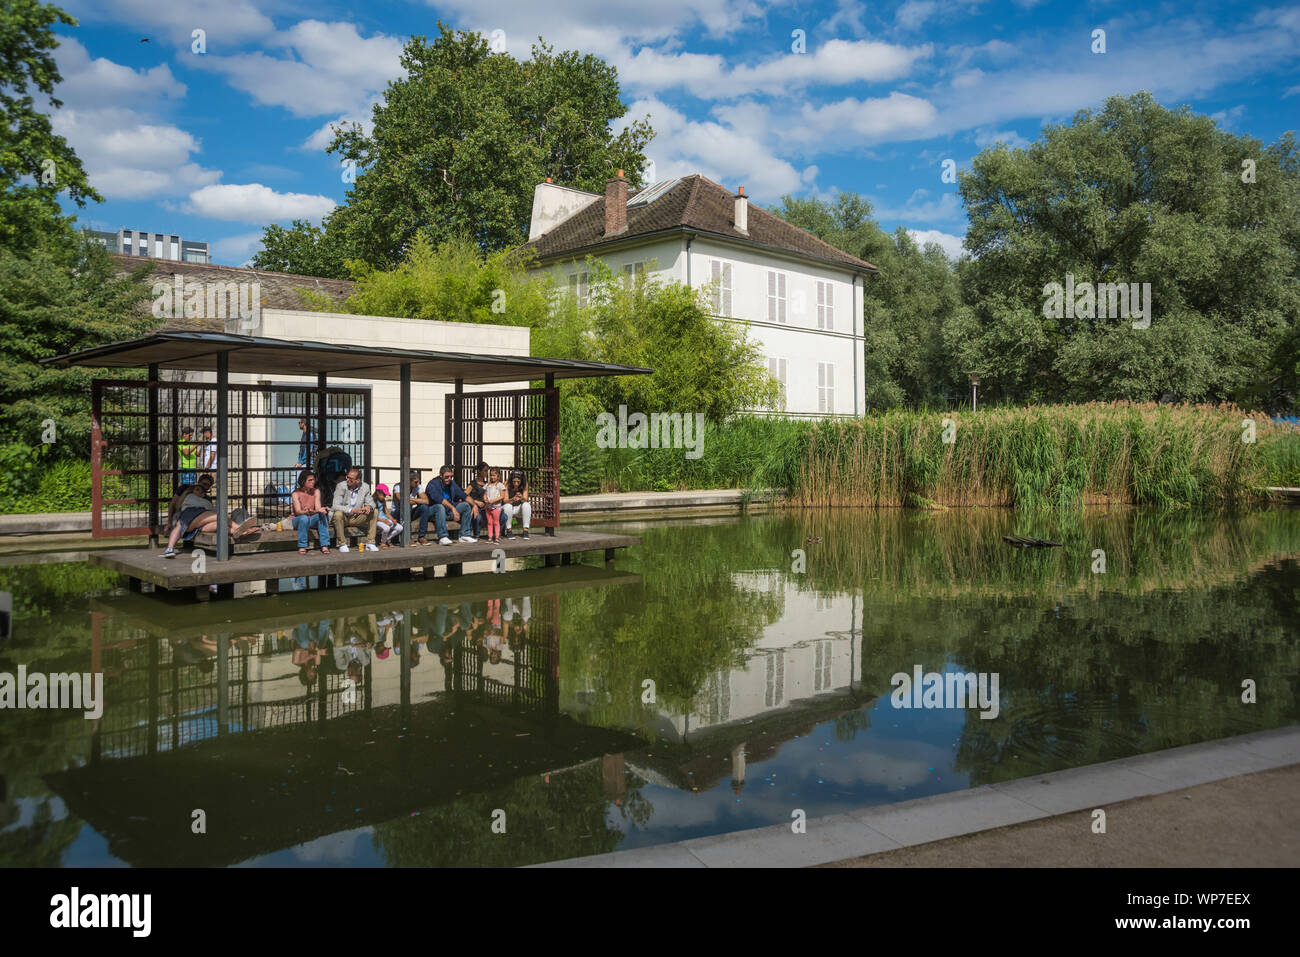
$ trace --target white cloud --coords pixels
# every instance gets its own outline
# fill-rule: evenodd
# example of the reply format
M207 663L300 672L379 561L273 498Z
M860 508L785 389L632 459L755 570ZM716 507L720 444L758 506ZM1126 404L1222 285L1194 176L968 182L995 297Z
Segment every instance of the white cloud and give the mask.
M107 199L146 199L178 196L217 181L221 174L216 170L206 169L194 162L191 155L200 152L201 144L193 135L162 119L170 100L184 97L185 86L176 82L166 64L138 71L104 58L92 58L76 39L63 38L56 52L56 61L64 80L55 90L65 105L51 114L53 132L66 138L79 157L92 186Z
M335 207L335 202L326 196L297 193L278 193L269 187L255 184L216 184L207 186L190 193L187 211L219 220L262 224L295 219L307 219L317 223Z
M245 92L258 104L283 107L297 116L362 113L378 92L403 73L399 62L403 41L383 34L363 38L352 23L304 20L268 39L267 45L288 51L282 58L259 51L223 56L211 55L195 58L195 65L220 74L233 86Z
M924 24L938 9L938 3L933 0L908 0L897 9L895 16L896 23L903 29L913 30Z
M621 83L632 89L661 91L679 88L694 96L706 99L726 98L757 93L779 95L813 85L828 86L893 80L909 74L918 60L929 58L934 51L931 45L904 47L876 41L850 41L835 39L814 46L804 54L788 53L755 65L739 64L728 68L726 58L716 54L668 53L644 47L634 55L623 54L612 59L618 69Z
M624 48L689 36L698 37L701 31L712 37L725 37L764 17L766 4L757 0L715 0L706 4L695 0L659 0L650 8L638 8L607 0L553 0L544 4L531 0L425 0L426 4L459 29L479 31L488 36L495 29L504 31L507 50L516 57L527 57L539 34L557 49L576 49L608 58Z
M774 118L774 128L783 144L801 154L833 153L854 151L864 144L895 140L920 138L938 116L936 108L927 100L894 90L887 97L871 99L846 98L815 107L804 105L797 115Z
M1245 112L1245 105L1238 105L1227 109L1222 110L1209 114L1210 118L1221 128L1227 130L1235 129Z
M962 245L965 237L942 232L934 229L918 230L908 228L907 232L916 243L923 247L928 243L936 243L941 247L949 258L955 260L967 254Z
M965 216L957 193L947 190L932 200L929 190L921 188L914 191L902 206L891 207L881 204L876 198L871 197L878 218L894 220L928 222L952 222L964 220Z
M982 149L1001 141L1011 148L1024 148L1030 145L1029 141L1022 137L1013 130L997 130L989 128L983 128L976 130L973 138L976 145Z
M816 176L816 167L798 168L778 157L753 133L724 122L691 120L679 111L656 99L636 101L629 108L629 118L649 114L657 134L647 150L648 157L655 161L656 178L661 181L698 172L728 187L746 185L747 193L763 204L770 203L787 192L798 192ZM761 107L755 107L747 116L756 127L760 124Z
M208 52L252 39L265 38L274 32L272 21L260 11L253 0L185 0L181 2L159 2L155 0L65 0L60 5L84 21L110 21L120 25L134 25L142 37L149 37L154 43L165 40L184 46L186 53L190 51L192 30L199 27L206 31Z

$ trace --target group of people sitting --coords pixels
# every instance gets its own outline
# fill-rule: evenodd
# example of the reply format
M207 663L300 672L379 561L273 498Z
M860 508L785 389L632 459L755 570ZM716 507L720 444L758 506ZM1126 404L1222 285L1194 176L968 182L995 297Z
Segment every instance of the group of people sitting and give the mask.
M293 630L293 664L298 666L300 684L311 688L322 671L339 674L359 686L365 669L376 660L383 661L409 652L411 668L419 666L424 651L434 654L449 673L454 669L457 650L486 665L500 665L509 651L517 652L530 641L531 597L492 599L484 603L440 604L434 609L423 608L412 611L410 651L404 651L399 623L404 619L404 612L394 611L309 623L300 623Z
M502 483L502 471L479 462L467 492L457 484L452 466L444 465L437 476L421 489L419 471L410 471L412 526L418 522L418 545L432 544L426 537L431 516L439 544L474 543L486 532L486 541L496 543L512 537L511 526L516 517L521 521L523 539L530 538L531 509L527 480L522 472L514 472ZM324 504L315 471L302 469L290 498L292 512L287 524L297 531L298 554L307 555L310 531L315 528L321 553L329 554L332 539L341 553L350 551L345 539L350 529L360 530L362 550L374 552L400 543L403 485L397 484L392 491L382 483L372 490L355 467L336 486L328 506ZM210 496L215 482L212 475L204 473L195 483L180 487L168 511L169 540L163 558L174 558L181 538L189 542L196 534L216 532L219 519ZM257 522L243 509L235 509L229 517L231 541L255 533ZM261 531L283 528L286 521L263 525ZM452 540L449 522L457 522L456 539Z
M468 492L457 484L452 466L444 465L437 476L421 489L419 472L413 469L408 477L412 526L418 522L418 545L432 544L426 537L431 516L439 544L475 543L486 530L486 540L494 544L512 536L510 529L514 518L520 518L523 538L530 538L531 507L526 477L520 472L511 473L508 482L501 482L501 471L479 462ZM380 483L373 490L363 481L358 470L353 468L336 488L327 509L323 504L313 471L301 471L292 497L292 523L298 534L299 554L307 554L309 532L315 527L322 552L328 555L332 532L340 552L349 551L344 539L349 528L361 529L365 550L372 551L400 544L403 485L399 483L392 490ZM451 539L450 521L457 521L456 540Z

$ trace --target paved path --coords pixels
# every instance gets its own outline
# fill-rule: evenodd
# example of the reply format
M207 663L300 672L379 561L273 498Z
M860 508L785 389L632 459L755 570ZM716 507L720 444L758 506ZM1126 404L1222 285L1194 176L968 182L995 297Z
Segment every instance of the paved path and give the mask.
M1093 834L1091 812L1077 812L917 846L820 865L834 867L1300 867L1300 763L1283 768L1243 775L1156 796L1139 798L1107 806L1106 834Z
M1081 848L1093 854L1131 855L1165 853L1196 866L1221 866L1231 859L1300 864L1296 846L1300 778L1285 774L1264 779L1270 788L1269 800L1256 801L1247 780L1234 787L1227 783L1238 777L1300 766L1300 729L1297 725L1139 755L1122 759L807 820L805 833L795 833L789 823L562 861L538 866L586 867L800 867L857 859L874 863L877 856L887 852L910 864L918 854L945 853L944 863L984 864L996 862L970 858L969 843L954 851L954 840L1010 841L1004 854L1022 853L1022 863L1053 860L1063 864L1086 864ZM1159 839L1138 840L1137 814L1147 826L1166 811L1177 848L1164 847ZM1225 788L1201 792L1216 797L1185 800L1180 792L1224 781ZM1107 835L1093 835L1090 816L1096 808L1107 812ZM1154 800L1164 796L1156 811L1130 809L1135 799ZM1224 848L1234 837L1240 846L1229 859ZM947 849L935 850L933 842L943 842ZM1017 831L1033 821L1038 828ZM1128 841L1133 848L1115 847Z

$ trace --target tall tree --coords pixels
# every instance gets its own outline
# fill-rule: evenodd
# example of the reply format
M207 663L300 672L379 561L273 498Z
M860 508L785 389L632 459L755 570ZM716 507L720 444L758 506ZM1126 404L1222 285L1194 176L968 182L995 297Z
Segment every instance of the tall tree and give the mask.
M328 149L357 170L345 204L330 215L320 236L299 222L291 230L267 231L266 252L254 258L255 265L334 276L343 276L343 260L355 260L379 268L400 263L418 234L436 245L455 236L470 238L485 251L497 251L525 241L535 185L549 176L555 183L598 192L615 168L624 168L632 185L639 185L646 160L642 151L652 135L648 121L632 122L615 136L610 125L625 114L615 69L598 58L570 51L557 54L541 41L533 46L531 59L521 62L503 52L493 52L482 34L453 31L439 23L439 35L431 42L413 36L401 55L406 75L388 85L383 102L375 106L369 134L358 125L338 129Z
M974 257L961 268L963 292L973 311L949 324L949 334L967 364L984 369L995 392L1017 400L1143 399L1234 400L1246 405L1285 408L1295 403L1294 344L1300 308L1300 188L1296 143L1289 134L1268 148L1254 138L1222 132L1209 117L1163 107L1146 92L1108 99L1099 111L1080 111L1070 125L1050 126L1026 149L991 148L978 155L959 185L971 222L966 241ZM1109 315L1088 302L1081 284L1150 284L1150 317ZM1049 284L1073 282L1078 299L1066 310L1047 302Z
M52 29L56 23L74 27L78 21L54 5L33 0L7 0L0 8L0 247L8 247L20 240L25 244L38 232L58 229L68 234L71 220L62 216L57 199L62 192L80 207L88 200L101 201L101 197L90 187L80 161L63 137L53 134L50 117L39 109L33 92L43 94L52 109L63 105L54 95L54 87L62 80L51 52L59 43Z
M159 323L138 305L148 297L148 287L126 278L117 278L105 250L78 233L58 205L60 193L79 206L102 199L88 182L78 157L64 139L53 134L49 116L39 110L31 91L44 94L53 110L62 105L52 92L61 79L50 51L58 46L54 25L76 26L76 21L55 6L33 0L9 0L0 6L0 210L0 445L7 445L5 462L34 462L32 449L50 450L44 439L52 434L55 457L84 455L89 447L89 378L106 373L82 369L58 371L39 364L42 358L137 334ZM32 475L21 476L30 487Z

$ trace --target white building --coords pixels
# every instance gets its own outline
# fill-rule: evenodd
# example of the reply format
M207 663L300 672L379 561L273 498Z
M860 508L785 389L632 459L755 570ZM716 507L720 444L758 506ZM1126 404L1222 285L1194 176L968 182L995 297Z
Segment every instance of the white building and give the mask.
M544 183L536 187L528 242L522 248L536 255L535 270L548 272L583 303L590 295L588 256L603 260L616 275L634 276L643 272L657 279L707 289L716 319L743 325L764 352L770 373L783 384L784 408L753 411L799 417L850 416L863 412L864 379L863 286L877 269L748 202L743 186L735 195L700 174L655 184L630 194L621 170L600 195Z

